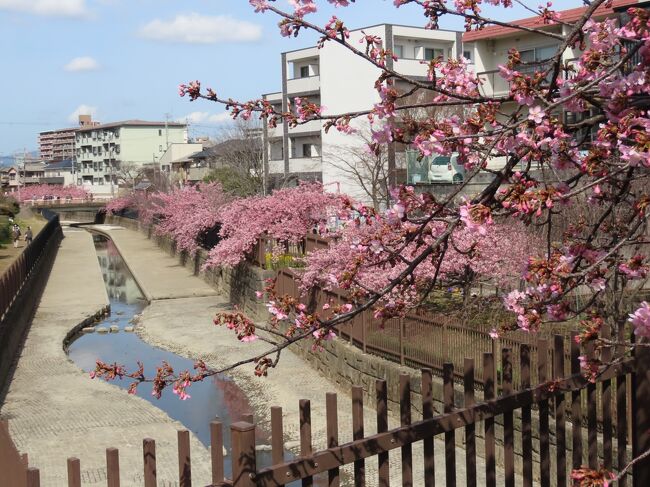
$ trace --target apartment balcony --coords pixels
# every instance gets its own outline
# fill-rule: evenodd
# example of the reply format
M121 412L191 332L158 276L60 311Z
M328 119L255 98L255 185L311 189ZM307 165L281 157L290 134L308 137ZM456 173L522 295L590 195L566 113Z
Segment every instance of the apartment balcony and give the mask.
M304 135L320 135L322 127L323 122L320 120L312 120L302 124L298 125L295 127L289 127L289 135L293 136Z
M510 92L510 82L503 78L500 74L499 70L493 70L476 74L482 82L479 88L480 94L487 97L498 96L507 96Z
M477 73L477 75L483 82L479 89L482 96L507 96L510 92L510 82L502 77L499 70L493 70ZM531 76L536 72L543 72L549 68L550 63L540 63L536 65L524 66L520 66L515 69L522 74ZM559 76L564 79L568 79L574 75L572 70L568 69L562 69ZM576 60L572 59L564 61L564 66L568 67L574 64Z
M278 160L270 160L268 164L269 166L269 173L272 174L280 174L284 173L284 160L280 159Z
M283 136L283 127L282 123L279 123L277 127L268 127L268 130L267 135L269 139L280 138Z
M300 158L296 157L289 160L289 172L292 173L317 172L322 172L322 157L309 157L311 158L304 157Z
M320 75L306 77L287 79L287 93L290 98L296 96L313 93L316 93L320 91Z
M313 157L311 158L291 158L289 161L289 172L293 174L295 173L316 172L322 172L322 157ZM284 160L269 160L269 174L284 174Z
M282 92L278 92L274 93L270 93L265 95L267 101L271 102L272 103L277 103L281 104L282 102Z
M399 58L397 62L394 63L394 69L399 73L408 76L417 77L422 78L427 76L428 70L428 64L422 64L423 60L419 59Z

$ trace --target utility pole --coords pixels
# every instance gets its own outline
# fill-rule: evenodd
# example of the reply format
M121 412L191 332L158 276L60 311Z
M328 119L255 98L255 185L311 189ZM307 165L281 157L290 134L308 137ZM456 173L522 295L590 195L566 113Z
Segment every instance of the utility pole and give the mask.
M169 113L165 113L165 143L166 151L169 147L169 126L168 126L170 114Z
M20 193L21 177L20 168L18 162L18 158L17 153L14 153L14 164L18 173L17 176L18 190L17 188L18 196L19 201L20 199Z
M111 195L112 198L114 198L114 174L113 153L114 147L109 141L109 155L110 173Z

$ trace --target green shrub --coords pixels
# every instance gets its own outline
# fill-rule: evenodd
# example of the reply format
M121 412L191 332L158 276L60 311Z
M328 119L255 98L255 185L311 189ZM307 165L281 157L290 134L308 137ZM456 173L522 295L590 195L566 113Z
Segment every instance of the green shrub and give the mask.
M4 215L0 215L0 244L10 243L12 239L11 228L11 224L8 216Z
M274 261L272 252L267 252L265 255L265 268L268 269L276 270L289 267L294 267L293 263L295 259L289 254L284 254L279 257L276 261Z

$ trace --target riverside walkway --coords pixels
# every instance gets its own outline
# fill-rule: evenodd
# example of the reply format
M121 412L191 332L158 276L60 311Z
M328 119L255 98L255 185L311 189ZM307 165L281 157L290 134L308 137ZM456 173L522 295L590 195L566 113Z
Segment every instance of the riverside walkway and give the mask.
M65 229L63 239L42 298L37 310L0 414L10 420L10 433L18 448L29 455L30 465L41 469L41 486L56 487L67 485L66 458L73 456L80 458L83 485L106 485L105 448L113 447L119 448L122 486L142 486L142 439L149 436L156 439L159 485L176 485L178 477L177 432L183 426L149 403L103 381L93 380L70 361L62 348L67 333L84 321L102 312L109 303L91 235L83 230ZM196 438L192 435L193 477L199 485L207 485L209 481L209 453Z
M91 379L69 360L62 349L62 343L67 333L85 319L103 309L108 301L91 236L85 230L67 229L7 397L0 413L10 419L11 433L20 450L29 453L30 464L40 468L43 486L65 485L65 461L68 456L80 457L83 474L83 485L105 485L105 447L119 447L122 486L142 486L142 438L149 437L156 439L158 485L177 486L176 430L183 427L157 408L113 385ZM142 313L135 331L148 343L192 359L203 359L210 367L221 367L264 350L268 345L261 342L241 344L230 331L212 324L214 313L231 308L226 299L159 248L142 233L116 226L97 225L90 228L103 233L112 239L150 303ZM298 400L311 399L313 451L326 448L325 392L339 392L338 413L340 442L352 440L351 402L348 389L340 390L290 350L284 350L278 366L265 378L254 378L252 364L228 373L246 394L258 425L269 430L270 406L282 406L286 448L298 453L299 433ZM209 452L192 436L192 475L195 486L209 484ZM436 478L444 484L444 444L436 440ZM422 447L414 446L414 485L422 485ZM391 485L400 485L400 451L391 454ZM367 485L376 485L376 458L366 461ZM374 409L364 411L366 435L376 432ZM478 461L478 486L484 483L484 462ZM351 485L351 465L343 470L344 485ZM398 426L399 418L390 416L389 427ZM465 483L464 472L458 469L458 482ZM463 449L457 449L458 458L464 458ZM496 482L503 482L500 472Z

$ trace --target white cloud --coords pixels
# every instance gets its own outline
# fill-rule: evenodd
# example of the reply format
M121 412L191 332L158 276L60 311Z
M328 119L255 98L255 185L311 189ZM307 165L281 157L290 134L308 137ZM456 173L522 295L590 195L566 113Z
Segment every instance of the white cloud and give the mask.
M0 10L5 10L22 12L46 16L73 17L85 17L89 15L86 3L86 0L0 0Z
M229 112L224 112L217 114L212 114L208 112L203 112L197 111L189 114L184 117L177 119L177 122L183 123L187 122L191 124L199 124L206 123L217 124L227 122L233 120Z
M73 59L68 63L64 67L65 70L70 72L93 71L98 70L100 67L99 63L92 57L78 57Z
M78 119L79 115L90 115L95 118L97 111L97 107L81 104L77 108L74 112L69 115L68 121L72 123L78 123Z
M262 30L260 26L250 22L237 20L229 16L205 16L194 13L184 15L177 15L173 20L166 20L156 19L143 26L139 31L140 36L147 39L159 41L200 44L211 44L219 42L252 42L261 39Z

